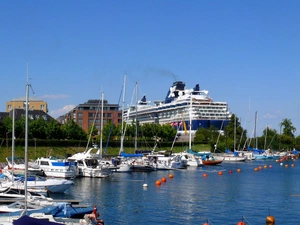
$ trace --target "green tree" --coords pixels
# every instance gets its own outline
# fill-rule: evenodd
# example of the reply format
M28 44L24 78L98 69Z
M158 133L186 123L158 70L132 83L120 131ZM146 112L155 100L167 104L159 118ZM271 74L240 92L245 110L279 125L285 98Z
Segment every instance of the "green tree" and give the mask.
M47 124L46 131L46 138L49 139L63 139L63 133L61 127L61 126L55 119L51 119L49 123Z
M40 117L36 120L30 120L28 121L29 125L28 124L29 128L28 137L29 138L46 139L47 135L46 134L47 126L47 122L41 117Z
M72 120L68 120L68 122L66 124L62 125L62 130L64 137L65 138L71 140L85 140L87 139L87 135L83 129L77 124Z
M279 124L282 130L282 126L283 127L282 134L290 137L294 138L294 133L296 130L296 129L292 124L291 120L286 118L287 119L283 119L283 121Z

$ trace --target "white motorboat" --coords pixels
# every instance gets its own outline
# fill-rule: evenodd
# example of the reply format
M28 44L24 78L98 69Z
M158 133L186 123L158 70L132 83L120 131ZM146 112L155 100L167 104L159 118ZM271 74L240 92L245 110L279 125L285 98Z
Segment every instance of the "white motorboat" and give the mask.
M71 162L67 161L67 159L59 157L53 157L51 156L46 158L42 157L43 158L38 158L35 162L42 170L45 176L50 177L69 178L73 178L77 176L78 172L77 163L75 162Z
M115 167L105 165L100 163L99 155L90 152L96 148L92 147L86 151L79 153L77 153L70 157L68 157L68 161L77 163L78 169L78 176L85 177L92 177L103 178L111 176Z
M33 177L28 177L27 180L27 188L33 190L31 191L35 190L38 193L43 192L46 190L45 189L51 193L62 193L64 192L74 184L75 183L71 180L55 178L45 178L37 176ZM12 174L8 172L4 172L3 174L7 177L7 181L6 182L2 182L2 187L7 187L14 188L20 190L24 190L24 177L16 177L12 175Z

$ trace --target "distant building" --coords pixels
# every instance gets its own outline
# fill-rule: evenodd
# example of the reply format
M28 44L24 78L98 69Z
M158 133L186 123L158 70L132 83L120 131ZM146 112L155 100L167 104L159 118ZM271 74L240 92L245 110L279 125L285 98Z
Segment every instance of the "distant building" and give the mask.
M46 122L50 122L51 119L55 119L54 118L50 116L42 110L28 110L28 118L31 120L36 120L40 118L43 118ZM15 120L20 120L24 115L24 118L26 114L25 109L15 109ZM0 112L0 124L2 123L4 118L8 116L12 119L13 119L13 110L9 111L11 112Z
M101 119L102 111L101 113L102 105L102 100L97 99L93 99L86 102L77 106L73 109L64 115L57 118L57 121L64 125L69 120L74 120L74 122L83 128L87 133L89 128L93 125L99 130L101 125ZM122 120L122 113L119 109L119 104L109 104L107 100L103 100L103 125L107 124L110 121L116 125L116 126L120 124Z
M37 98L33 97L29 97L29 100L28 98L29 105L28 109L31 110L41 110L46 113L48 113L48 107L47 102L45 102ZM18 109L25 109L26 100L25 97L21 97L12 100L6 103L6 112L10 112L13 108Z

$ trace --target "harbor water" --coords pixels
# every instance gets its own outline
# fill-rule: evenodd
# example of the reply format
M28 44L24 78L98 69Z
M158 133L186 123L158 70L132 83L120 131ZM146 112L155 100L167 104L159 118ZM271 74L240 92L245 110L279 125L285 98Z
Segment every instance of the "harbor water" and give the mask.
M249 224L256 225L265 224L267 215L274 215L277 224L300 224L300 212L298 208L300 201L300 166L299 161L285 161L281 164L274 161L261 161L230 163L223 163L216 166L206 166L195 168L190 167L186 170L158 171L152 172L116 173L111 177L102 179L96 178L74 178L75 185L63 195L51 195L52 198L81 200L81 204L96 205L100 214L106 225L131 224L162 224L166 225L183 224L202 224L208 221L212 224L234 225L243 220ZM166 181L156 186L156 181L161 179L166 177ZM169 174L173 174L173 178L169 178ZM145 183L149 187L144 187Z

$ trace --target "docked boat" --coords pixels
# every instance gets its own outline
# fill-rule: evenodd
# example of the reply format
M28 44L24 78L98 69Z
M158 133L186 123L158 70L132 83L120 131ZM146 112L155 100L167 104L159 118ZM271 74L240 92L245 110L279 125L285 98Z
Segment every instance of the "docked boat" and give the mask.
M175 155L167 156L159 154L149 154L151 155L147 155L147 157L149 160L149 161L153 162L157 170L165 170L182 169L186 169L188 165L186 159L180 155Z
M212 154L215 159L218 160L223 160L223 162L245 162L247 160L247 156L242 155L241 157L238 153L239 152L228 152L224 153L214 153Z
M85 214L89 214L93 211L93 207L77 206L70 204L72 203L62 202L48 202L44 203L49 205L28 204L27 202L27 215L29 215L33 213L40 213L51 214L53 217L58 218L83 218ZM24 209L24 202L16 202L6 206L0 206L0 217L11 216L20 216L22 212Z
M13 170L15 175L24 175L25 169L25 162L24 158L16 156L12 157L8 157L6 158L7 164L8 165L3 168L4 171L12 171L13 168ZM42 169L34 162L28 162L28 175L41 175L42 173Z
M27 177L27 188L33 191L34 190L39 193L45 191L46 188L47 192L54 193L63 193L68 189L75 183L71 180L56 178L46 178L37 176L33 176L31 177ZM8 172L4 172L6 173L3 173L7 178L6 182L2 182L2 187L9 187L13 189L24 190L25 186L24 185L25 178L23 177L17 177Z
M176 81L169 89L164 101L154 101L153 106L150 101L147 101L145 96L135 105L131 106L124 111L124 121L130 124L133 121L138 120L140 124L148 123L169 124L178 130L178 132L183 132L184 128L191 125L193 133L201 127L206 128L213 126L220 130L221 130L229 123L230 113L227 102L216 102L211 99L207 90L200 90L200 86L197 84L193 89L186 89L184 81ZM187 126L183 126L184 123Z
M99 156L99 154L95 154L91 152L96 148L94 147L91 148L81 153L77 153L68 158L68 161L71 162L77 163L78 169L78 176L85 177L92 177L103 178L111 176L115 167L115 166L105 164L101 164L101 160Z
M157 169L154 163L154 161L150 161L147 157L142 157L138 158L132 159L131 164L131 168L132 172L151 172L156 170Z
M67 159L59 157L55 157L52 156L45 158L44 157L38 158L35 162L42 170L43 174L48 177L69 178L75 178L78 172L77 163L75 162L71 162L67 161Z

